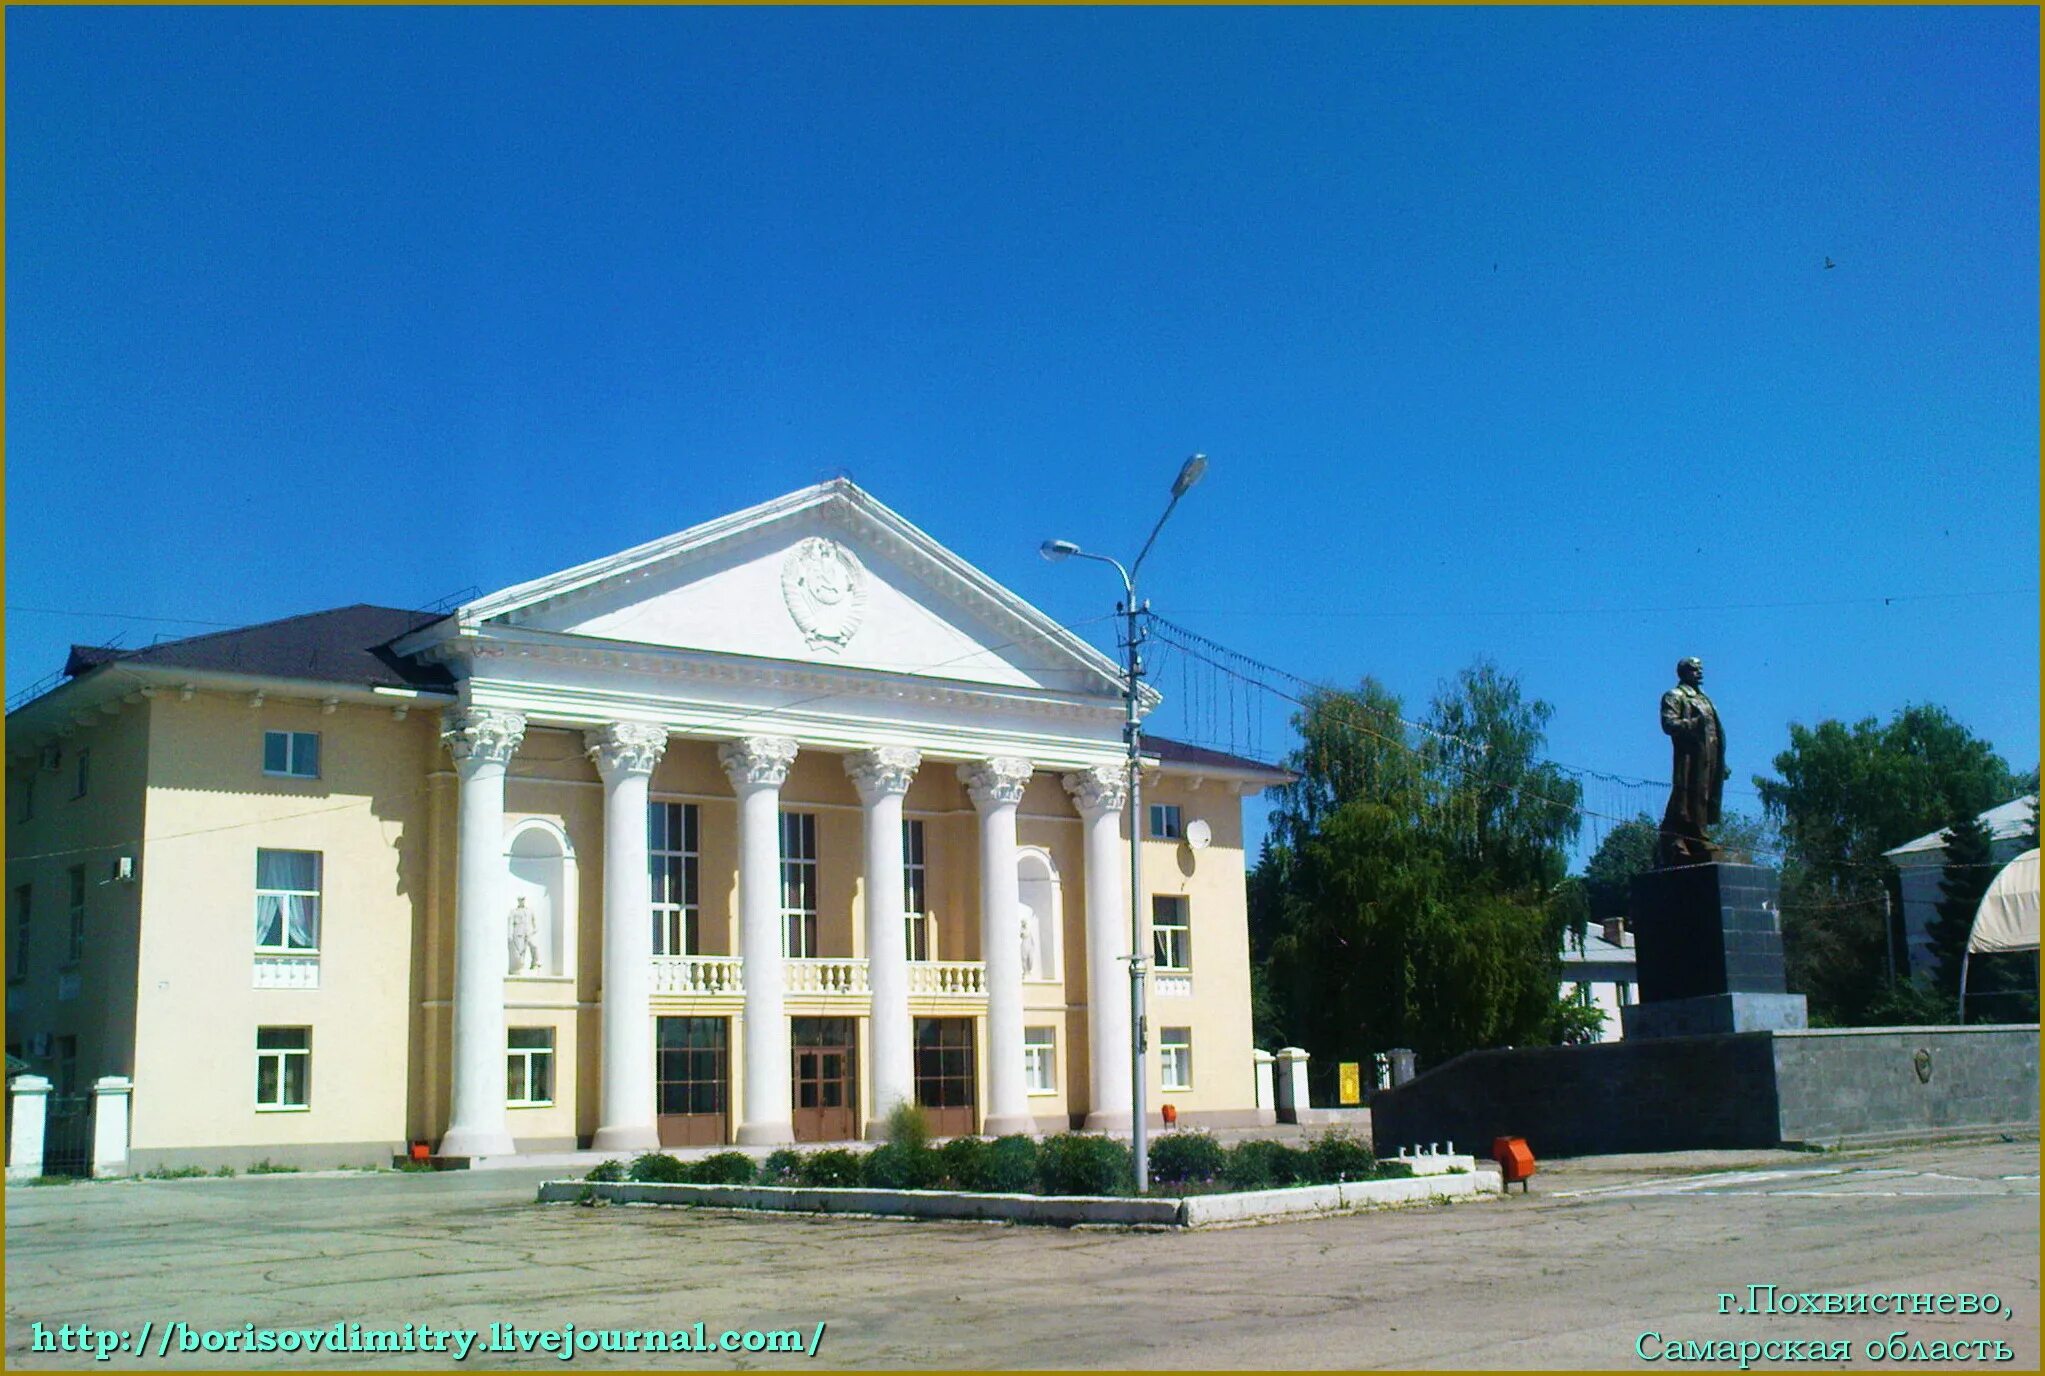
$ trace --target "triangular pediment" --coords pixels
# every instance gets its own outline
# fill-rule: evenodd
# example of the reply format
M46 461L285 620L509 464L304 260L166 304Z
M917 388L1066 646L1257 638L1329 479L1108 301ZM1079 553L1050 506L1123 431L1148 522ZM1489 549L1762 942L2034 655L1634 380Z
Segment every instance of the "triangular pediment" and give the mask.
M1121 691L1114 663L846 480L836 480L614 555L479 599L456 613L464 631L521 631L768 661L803 663L1017 689L1112 696Z

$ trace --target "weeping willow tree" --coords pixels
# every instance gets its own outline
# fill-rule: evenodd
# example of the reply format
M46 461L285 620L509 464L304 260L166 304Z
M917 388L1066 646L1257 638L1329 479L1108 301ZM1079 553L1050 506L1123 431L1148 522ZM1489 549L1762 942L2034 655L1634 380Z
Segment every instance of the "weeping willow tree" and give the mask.
M1252 952L1260 1041L1304 1045L1320 1063L1361 1059L1392 1046L1412 1046L1428 1064L1476 1047L1553 1042L1568 1034L1570 1012L1557 998L1562 939L1587 920L1580 887L1566 878L1567 851L1579 824L1580 784L1543 758L1549 704L1524 698L1517 678L1482 660L1442 687L1420 722L1408 723L1399 697L1368 677L1353 690L1314 693L1293 719L1300 743L1286 761L1298 779L1278 791L1269 840L1250 881Z

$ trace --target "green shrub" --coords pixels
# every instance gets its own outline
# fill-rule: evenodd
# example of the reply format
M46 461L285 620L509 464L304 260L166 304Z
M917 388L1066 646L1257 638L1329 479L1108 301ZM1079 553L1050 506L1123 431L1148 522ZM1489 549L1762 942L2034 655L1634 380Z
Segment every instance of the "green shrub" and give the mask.
M688 1183L691 1177L689 1165L664 1152L652 1151L638 1156L630 1164L627 1175L631 1181L650 1183Z
M236 1169L230 1165L222 1165L212 1172L215 1177L230 1178L237 1175Z
M757 1174L758 1183L770 1185L789 1185L796 1182L802 1158L800 1153L790 1148L781 1148L770 1153L760 1164Z
M1311 1154L1274 1141L1254 1139L1238 1143L1228 1150L1221 1174L1224 1181L1231 1189L1241 1191L1283 1187L1314 1179L1314 1160Z
M859 1154L847 1149L833 1148L807 1154L802 1157L796 1169L796 1181L804 1187L856 1187L862 1183L863 1171Z
M1414 1175L1411 1163L1398 1160L1381 1160L1377 1163L1376 1176L1381 1179L1410 1178Z
M297 1173L300 1168L293 1165L276 1163L266 1158L253 1164L247 1168L248 1174Z
M623 1163L615 1159L608 1159L591 1168L585 1176L586 1181L598 1183L610 1183L621 1182L627 1179L626 1168Z
M1377 1164L1370 1144L1341 1129L1333 1129L1321 1135L1308 1149L1313 1157L1314 1179L1324 1183L1365 1180L1373 1177Z
M752 1184L757 1169L752 1159L742 1152L726 1151L711 1155L691 1164L688 1169L688 1179L693 1183L735 1185Z
M927 1146L911 1146L904 1143L888 1142L869 1152L862 1162L863 1183L872 1188L905 1190L929 1188L937 1182L940 1169L940 1157Z
M1036 1140L1024 1134L1012 1134L995 1139L987 1148L985 1173L980 1188L986 1191L1002 1193L1029 1193L1037 1187L1040 1152Z
M897 1103L887 1116L885 1123L885 1140L890 1144L906 1148L913 1152L922 1151L928 1148L932 1134L927 1114L921 1106L911 1101L905 1100Z
M1224 1149L1214 1137L1204 1132L1172 1130L1151 1140L1148 1154L1150 1179L1158 1184L1182 1184L1208 1181L1218 1175L1224 1162Z
M154 1180L174 1180L207 1176L209 1172L203 1167L195 1165L176 1167L158 1166L143 1173L143 1178Z
M984 1191L989 1189L991 1146L985 1139L974 1137L958 1137L949 1141L935 1153L941 1183L945 1188L967 1191Z
M1038 1148L1037 1177L1041 1190L1048 1195L1110 1195L1126 1193L1131 1185L1131 1154L1127 1144L1105 1136L1067 1132L1046 1138Z

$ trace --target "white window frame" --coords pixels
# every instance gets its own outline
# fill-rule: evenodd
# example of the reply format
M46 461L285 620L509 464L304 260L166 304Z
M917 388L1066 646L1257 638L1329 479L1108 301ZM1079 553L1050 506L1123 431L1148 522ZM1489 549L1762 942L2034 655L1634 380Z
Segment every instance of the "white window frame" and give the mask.
M69 867L67 871L67 911L68 915L65 958L63 964L68 967L77 965L82 959L85 934L87 884L84 865Z
M818 942L816 813L782 812L780 822L780 845L782 888L782 942L784 958L816 959Z
M1191 932L1190 901L1187 895L1152 895L1153 969L1176 973L1191 972ZM1161 904L1173 906L1178 921L1164 923L1159 920Z
M261 873L261 855L266 851L281 851L312 855L315 860L315 875L317 886L309 890L279 889L263 889L259 883L255 891L257 921L260 925L260 907L263 896L292 897L311 897L313 901L314 942L311 946L292 945L289 919L286 915L280 923L280 943L268 945L257 943L253 949L260 954L319 955L324 937L324 854L318 851L292 852L292 848L258 847L256 863L257 875Z
M310 1064L312 1052L312 1028L300 1024L257 1027L256 1106L257 1112L301 1112L310 1110ZM262 1044L265 1033L303 1032L305 1041L303 1047L266 1047ZM302 1098L295 1101L289 1098L290 1068L294 1059L302 1060ZM275 1061L275 1100L265 1101L262 1096L263 1067L266 1061Z
M543 1026L507 1028L507 1108L549 1107L554 1104L555 1074L557 1069L555 1028ZM543 1064L546 1094L543 1098L533 1096L536 1074ZM517 1040L523 1034L530 1038L534 1033L544 1037L544 1044L518 1045ZM513 1084L523 1087L523 1093L513 1093Z
M1161 1088L1170 1091L1187 1091L1193 1089L1192 1070L1192 1033L1190 1027L1161 1027L1159 1035L1160 1074Z
M649 881L651 888L653 954L661 956L680 956L700 954L700 815L694 803L653 802L649 804ZM666 844L674 831L667 821L678 814L680 822L680 849ZM679 881L681 896L677 902L672 883L663 885L663 878Z
M1150 803L1148 810L1148 833L1151 839L1178 841L1184 838L1183 812L1179 804Z
M1026 1091L1032 1095L1056 1095L1057 1089L1056 1051L1057 1047L1056 1028L1049 1026L1025 1026L1023 1043Z
M270 777L305 779L318 779L320 775L320 762L322 751L321 733L283 730L266 730L264 734L263 773ZM280 770L269 768L269 744L273 737L285 738L285 768ZM311 769L301 769L301 741L310 741Z
M927 832L922 819L904 818L903 829L905 941L908 959L912 961L931 961L937 959L935 925L928 907Z

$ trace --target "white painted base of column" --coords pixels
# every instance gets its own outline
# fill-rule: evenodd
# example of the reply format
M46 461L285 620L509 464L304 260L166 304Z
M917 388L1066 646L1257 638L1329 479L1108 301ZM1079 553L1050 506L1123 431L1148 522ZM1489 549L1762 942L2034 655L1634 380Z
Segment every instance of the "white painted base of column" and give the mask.
M1087 1114L1081 1130L1085 1132L1127 1135L1131 1132L1132 1115L1129 1110L1117 1112L1107 1111Z
M600 1127L592 1138L591 1151L627 1151L638 1152L658 1150L660 1146L656 1129L650 1126Z
M772 1145L793 1145L794 1139L791 1122L777 1123L756 1123L739 1125L736 1134L736 1144L743 1146Z
M1015 1115L990 1115L984 1121L981 1134L992 1137L1016 1134L1037 1135L1037 1124L1035 1118L1027 1114Z
M441 1141L437 1155L474 1158L514 1155L516 1150L512 1137L507 1131L482 1129L450 1128Z

